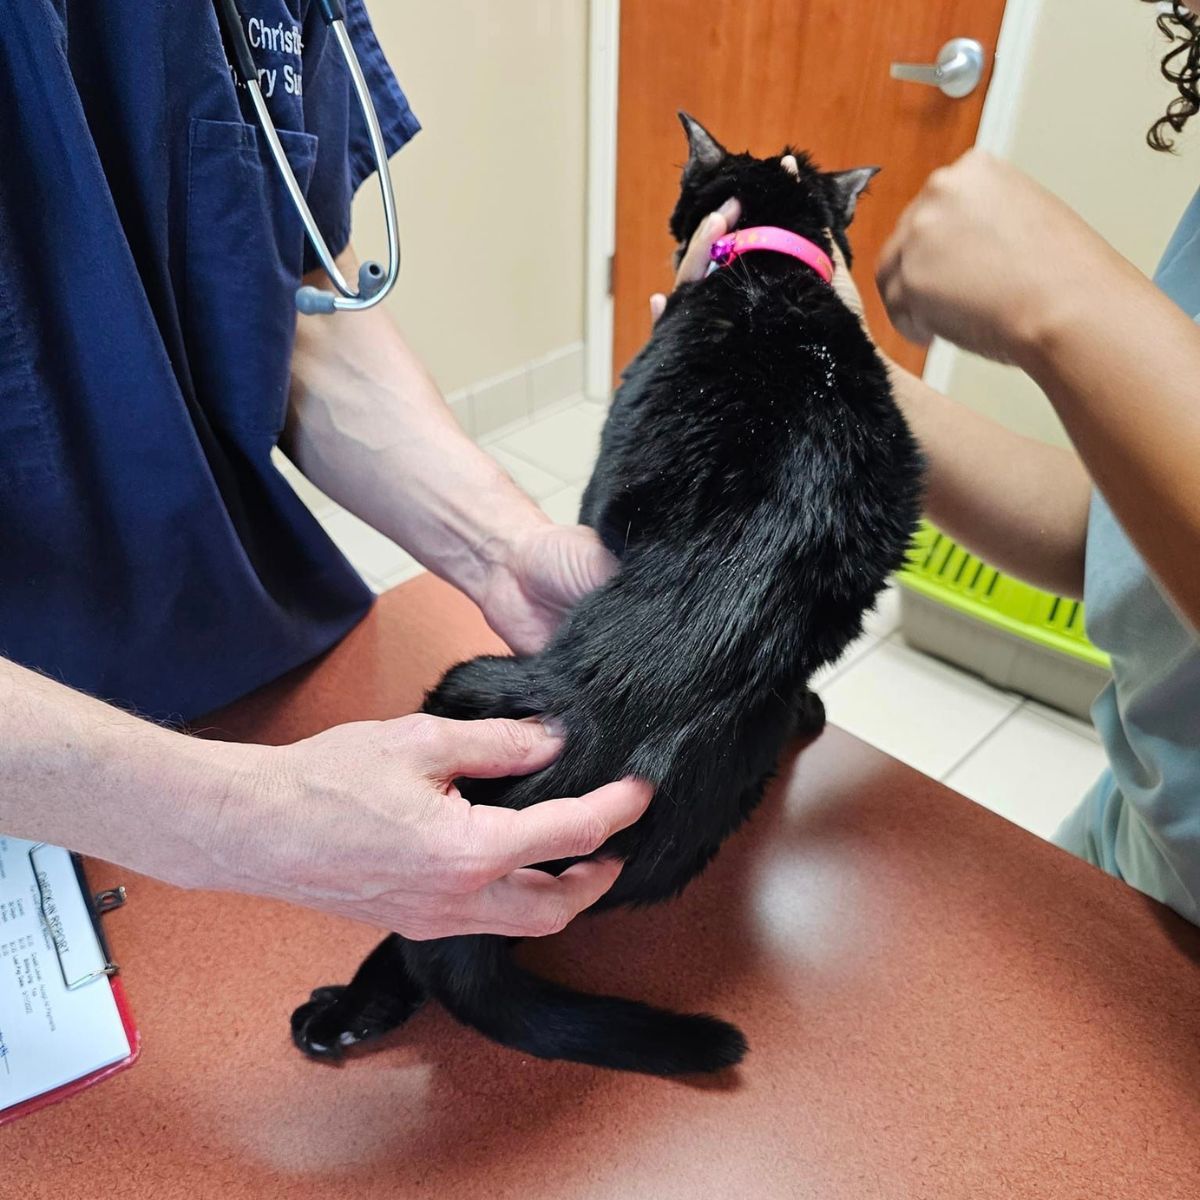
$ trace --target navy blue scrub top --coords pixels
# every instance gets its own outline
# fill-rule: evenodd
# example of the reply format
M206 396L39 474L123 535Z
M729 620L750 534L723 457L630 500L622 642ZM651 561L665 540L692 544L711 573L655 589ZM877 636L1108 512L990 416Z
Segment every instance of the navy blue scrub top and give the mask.
M205 0L26 0L5 5L0 22L0 654L99 696L162 718L193 718L324 652L366 613L372 595L273 466L270 455L284 423L296 315L293 294L310 262L302 228L224 49L214 8ZM376 167L344 62L311 0L241 0L240 6L275 122L317 220L335 254L349 242L351 195ZM420 128L374 37L360 0L347 0L347 25L370 85L390 154Z

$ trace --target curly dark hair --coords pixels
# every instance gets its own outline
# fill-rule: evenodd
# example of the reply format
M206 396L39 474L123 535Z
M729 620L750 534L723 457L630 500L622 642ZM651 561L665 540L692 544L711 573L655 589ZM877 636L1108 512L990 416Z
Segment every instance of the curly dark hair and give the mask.
M1174 139L1170 133L1179 134L1190 118L1200 112L1200 19L1178 0L1172 0L1172 12L1159 12L1157 25L1171 45L1161 62L1162 76L1177 88L1179 94L1168 105L1166 113L1153 124L1147 134L1147 142L1154 150L1169 152L1174 149ZM1143 0L1151 4L1157 0Z

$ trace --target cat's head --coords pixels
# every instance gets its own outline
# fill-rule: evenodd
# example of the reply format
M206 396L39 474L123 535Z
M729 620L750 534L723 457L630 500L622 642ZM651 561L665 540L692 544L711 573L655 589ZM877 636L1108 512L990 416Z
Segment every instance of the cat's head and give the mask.
M821 172L803 152L787 147L769 159L758 159L746 153L730 153L695 119L682 111L679 115L688 139L689 157L682 174L680 198L670 221L670 231L683 250L702 220L732 196L742 203L740 227L777 226L804 236L829 251L832 236L849 262L851 255L845 232L853 217L858 198L879 167L863 167L834 172ZM794 155L799 171L795 176L780 163L788 155Z

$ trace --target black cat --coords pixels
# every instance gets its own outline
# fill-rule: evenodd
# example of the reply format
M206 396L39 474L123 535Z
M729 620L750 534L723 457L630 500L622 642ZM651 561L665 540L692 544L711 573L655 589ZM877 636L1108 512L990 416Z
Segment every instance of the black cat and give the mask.
M617 393L580 514L621 562L617 575L578 605L551 643L537 656L477 658L451 669L424 703L427 712L454 718L556 716L567 733L556 763L531 777L458 782L469 801L522 808L551 797L580 794L629 774L651 781L656 791L647 813L603 848L625 862L621 876L596 908L664 900L681 892L753 810L789 739L823 724L823 708L806 683L860 632L861 618L902 558L919 515L921 459L892 395L885 369L857 318L813 269L787 254L758 251L677 290ZM347 987L321 988L293 1015L293 1039L307 1053L323 1057L396 1026L432 995L458 1019L498 1042L537 1056L662 1075L716 1070L740 1061L747 1045L739 1029L708 1015L680 1015L626 999L579 993L526 972L512 958L511 938L472 935L414 943L394 934L379 944ZM681 113L691 149L670 231L682 247L705 216L733 196L742 201L742 226L781 226L831 252L835 241L849 258L845 232L872 169L825 174L797 152L798 177L779 162L726 152L698 123Z

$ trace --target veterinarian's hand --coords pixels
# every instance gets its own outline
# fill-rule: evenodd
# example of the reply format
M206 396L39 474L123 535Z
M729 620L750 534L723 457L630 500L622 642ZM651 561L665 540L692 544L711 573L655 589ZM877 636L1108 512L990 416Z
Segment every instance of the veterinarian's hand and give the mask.
M951 166L935 171L902 216L881 257L877 275L879 288L893 323L909 339L925 345L936 335L997 361L1019 362L1044 339L1046 331L1074 307L1073 298L1104 287L1107 277L1131 269L1080 217L1054 196L1013 167L981 151L972 150Z
M583 597L606 581L616 571L617 563L592 529L582 526L561 526L548 521L533 525L512 537L496 556L480 605L489 624L518 653L534 653L545 645L570 609Z
M714 243L736 227L741 215L741 205L737 199L731 198L723 203L719 209L705 218L696 229L678 266L674 286L697 281L704 277L709 266L711 249ZM665 309L667 301L666 294L656 293L650 297L651 321L655 324Z
M216 885L299 903L421 938L487 932L530 937L555 932L606 892L620 873L617 861L591 861L577 864L556 878L526 864L590 854L643 814L651 796L650 785L634 780L618 781L581 797L550 800L520 811L466 803L452 781L459 777L489 778L528 774L549 765L559 754L562 742L537 721L488 720L460 722L418 714L390 721L347 724L286 747L262 747L252 803L225 802L212 835L210 851L222 875Z

